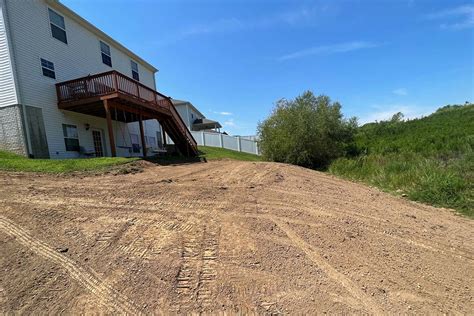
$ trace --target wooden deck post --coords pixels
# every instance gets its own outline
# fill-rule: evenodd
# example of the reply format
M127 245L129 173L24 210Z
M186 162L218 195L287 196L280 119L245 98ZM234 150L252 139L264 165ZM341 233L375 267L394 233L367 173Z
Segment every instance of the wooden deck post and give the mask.
M146 145L144 131L143 126L142 117L140 114L139 119L139 124L141 140L143 152L143 157L147 158L145 157L147 156L146 149Z
M116 157L116 152L115 141L113 131L112 121L111 117L110 108L110 104L109 106L108 101L107 99L102 101L105 109L106 115L107 125L109 137L109 140L111 149L111 153L112 157Z

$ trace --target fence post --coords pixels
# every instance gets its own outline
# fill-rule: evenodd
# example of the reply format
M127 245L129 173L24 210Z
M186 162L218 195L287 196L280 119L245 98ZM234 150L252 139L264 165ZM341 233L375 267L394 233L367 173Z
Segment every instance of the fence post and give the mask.
M203 131L201 131L202 145L203 146L205 146L205 135Z
M223 134L218 134L220 135L219 139L220 143L220 147L223 148L224 148L223 141Z
M255 145L256 155L259 155L259 150L258 143L259 142L255 141Z
M240 153L241 151L241 140L240 136L237 136L237 148Z

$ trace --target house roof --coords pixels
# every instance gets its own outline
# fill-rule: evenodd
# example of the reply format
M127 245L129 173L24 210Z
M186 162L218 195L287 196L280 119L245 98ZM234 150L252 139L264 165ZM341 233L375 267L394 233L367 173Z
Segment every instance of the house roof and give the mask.
M196 119L193 124L193 128L198 128L202 129L209 128L221 128L222 126L219 122L212 120L204 118L202 119Z
M172 102L175 107L178 106L183 106L187 105L191 107L196 113L204 118L206 117L191 103L191 102L183 100L171 99Z
M112 38L108 35L83 18L67 7L58 0L46 0L48 5L64 14L88 30L117 48L125 53L131 57L137 62L138 62L154 72L159 70L128 49L120 43Z

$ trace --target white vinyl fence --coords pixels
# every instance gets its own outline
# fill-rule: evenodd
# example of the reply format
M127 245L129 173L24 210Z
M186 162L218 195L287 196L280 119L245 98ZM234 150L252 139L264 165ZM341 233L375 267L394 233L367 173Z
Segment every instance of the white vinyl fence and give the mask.
M204 146L217 147L224 148L236 151L249 153L259 155L258 143L256 141L252 140L245 139L238 136L230 136L218 133L205 132L199 131L191 131L192 134L198 145Z

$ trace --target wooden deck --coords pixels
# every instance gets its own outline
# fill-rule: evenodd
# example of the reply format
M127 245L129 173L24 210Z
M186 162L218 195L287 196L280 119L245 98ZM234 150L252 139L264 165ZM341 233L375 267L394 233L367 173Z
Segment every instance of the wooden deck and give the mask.
M181 152L185 155L193 156L197 155L197 147L196 142L171 102L170 98L116 71L109 71L56 84L58 103L60 109L106 118L107 120L112 156L116 156L116 153L111 120L115 120L128 123L138 121L140 125L142 143L144 143L142 120L157 119Z

